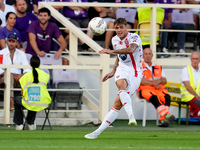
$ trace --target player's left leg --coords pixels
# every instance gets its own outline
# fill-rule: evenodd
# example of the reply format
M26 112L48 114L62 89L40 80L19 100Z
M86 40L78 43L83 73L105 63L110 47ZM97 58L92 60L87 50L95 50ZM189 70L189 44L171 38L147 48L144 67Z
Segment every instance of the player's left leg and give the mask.
M114 104L110 111L108 112L103 121L101 124L98 129L97 129L93 132L84 136L85 138L90 139L95 139L110 125L117 117L119 113L119 111L122 107L122 105L119 97L119 95L116 99Z

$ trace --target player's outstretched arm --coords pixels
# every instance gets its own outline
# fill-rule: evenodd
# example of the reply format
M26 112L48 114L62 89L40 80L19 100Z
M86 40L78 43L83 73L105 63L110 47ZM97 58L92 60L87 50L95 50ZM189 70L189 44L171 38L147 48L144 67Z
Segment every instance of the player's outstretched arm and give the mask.
M104 49L102 50L100 50L99 53L102 54L110 54L114 53L114 50Z
M113 53L118 54L131 54L135 51L138 46L137 44L133 43L131 43L128 48L124 48L116 50L115 49Z
M111 72L107 74L103 77L102 82L104 82L108 79L114 76L114 74L115 73Z

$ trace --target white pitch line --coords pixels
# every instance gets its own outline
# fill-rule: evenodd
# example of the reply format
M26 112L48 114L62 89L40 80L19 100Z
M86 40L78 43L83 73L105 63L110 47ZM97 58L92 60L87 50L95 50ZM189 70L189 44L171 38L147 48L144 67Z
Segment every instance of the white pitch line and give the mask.
M0 145L0 148L32 148L37 149L35 148L44 149L157 149L155 150L164 149L170 149L174 150L172 149L179 150L189 150L193 149L191 150L197 149L199 150L200 148L200 147L116 147L118 146L111 147L113 146L104 147L100 146L102 147L90 146L89 147L83 146L4 146Z

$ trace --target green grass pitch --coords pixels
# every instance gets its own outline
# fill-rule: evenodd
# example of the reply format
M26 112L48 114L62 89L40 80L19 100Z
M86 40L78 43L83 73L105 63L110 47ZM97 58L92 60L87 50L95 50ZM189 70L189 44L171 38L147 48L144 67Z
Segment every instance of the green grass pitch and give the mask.
M146 127L141 127L141 121L138 121L138 126L134 127L130 127L127 125L128 121L126 120L120 120L115 122L114 123L114 127L107 128L99 137L98 139L92 140L85 139L84 135L91 132L97 128L89 125L73 127L61 127L53 126L53 130L49 130L47 125L42 132L40 125L36 131L30 131L26 130L22 131L15 131L15 126L8 127L1 125L0 128L0 150L62 150L66 149L71 150L90 150L94 149L99 150L126 150L130 149L137 150L187 150L200 150L200 125L179 125L175 122L168 128L161 128L156 126L154 121L148 121Z

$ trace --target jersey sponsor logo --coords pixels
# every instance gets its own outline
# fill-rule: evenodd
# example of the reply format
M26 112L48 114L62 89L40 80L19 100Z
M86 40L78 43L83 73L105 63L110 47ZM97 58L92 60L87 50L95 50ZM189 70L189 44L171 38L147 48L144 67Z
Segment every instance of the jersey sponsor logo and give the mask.
M127 55L125 54L119 54L119 56L123 61L127 59Z

